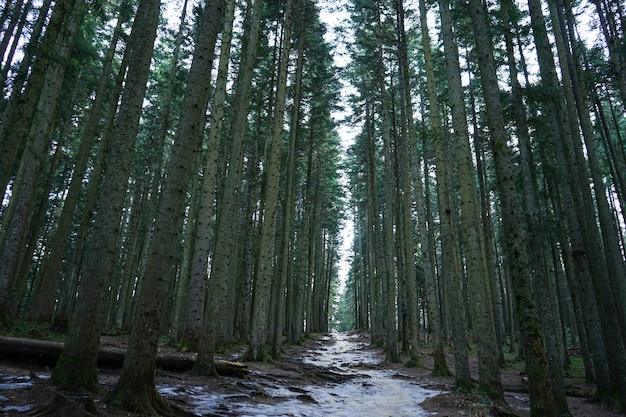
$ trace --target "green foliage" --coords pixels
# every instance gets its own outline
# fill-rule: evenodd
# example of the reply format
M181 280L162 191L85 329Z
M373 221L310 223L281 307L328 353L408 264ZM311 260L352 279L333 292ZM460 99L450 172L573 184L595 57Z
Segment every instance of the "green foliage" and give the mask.
M354 316L354 291L352 283L347 283L342 292L337 295L338 301L336 308L331 315L331 329L342 332L354 330L355 319Z
M585 379L585 371L582 356L571 356L570 359L570 363L566 372L566 374L569 378L573 378L583 380Z
M24 338L38 339L58 341L61 341L65 340L65 333L60 333L50 328L50 325L46 323L39 323L23 320L17 320L12 322L6 327L3 329L0 328L1 334L8 336Z

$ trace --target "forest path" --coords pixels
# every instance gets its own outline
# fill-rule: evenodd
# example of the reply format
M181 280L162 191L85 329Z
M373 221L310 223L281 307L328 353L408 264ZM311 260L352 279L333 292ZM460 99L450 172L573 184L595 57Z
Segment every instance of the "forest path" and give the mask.
M415 417L432 415L418 405L426 399L441 392L421 387L417 379L387 367L384 363L384 356L378 351L369 348L367 341L361 334L331 333L311 340L304 349L300 349L299 355L290 352L280 366L283 373L266 372L264 365L251 364L250 380L238 384L238 392L222 393L207 390L203 387L160 387L160 393L173 400L180 395L186 396L187 406L191 405L195 414L214 416L301 416L312 417L332 415L337 416Z

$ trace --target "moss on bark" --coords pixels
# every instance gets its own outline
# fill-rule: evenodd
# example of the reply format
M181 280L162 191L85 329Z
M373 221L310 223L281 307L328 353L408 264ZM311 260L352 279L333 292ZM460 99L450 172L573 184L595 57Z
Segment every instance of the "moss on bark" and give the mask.
M436 348L433 353L434 361L434 366L432 371L431 376L436 377L447 376L451 376L453 375L448 366L446 360L444 350Z
M156 390L154 379L154 366L147 366L142 368L136 367L125 369L116 386L109 394L106 400L108 404L136 413L152 416L173 416L174 414L170 406L160 395Z
M474 388L474 385L471 379L460 378L456 378L454 386L455 386L454 392L458 392L469 393L473 392Z
M247 361L254 362L264 362L271 358L270 357L265 346L258 347L250 345L245 353L242 358L242 361L247 362Z
M88 391L89 392L96 392L100 389L97 372L97 368L96 364L91 365L86 363L83 358L65 353L62 353L51 375L51 381L54 386L61 390L80 392Z
M216 366L214 361L210 361L207 363L202 363L197 360L194 366L191 371L191 374L195 376L211 376L218 377L220 376L217 371Z

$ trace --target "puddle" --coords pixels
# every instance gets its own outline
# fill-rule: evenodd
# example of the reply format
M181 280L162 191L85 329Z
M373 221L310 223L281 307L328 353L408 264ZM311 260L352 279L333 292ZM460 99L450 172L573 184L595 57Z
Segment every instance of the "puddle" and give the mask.
M6 390L26 388L33 385L33 379L29 376L19 376L15 375L1 374L0 377L0 390Z
M181 389L194 397L194 412L200 415L296 417L352 417L357 416L380 417L424 417L434 415L421 408L419 404L426 399L441 392L424 388L407 378L399 378L396 371L369 369L380 364L379 356L374 352L365 350L366 345L359 341L359 336L342 333L336 333L329 337L323 338L316 349L303 353L303 361L308 364L329 369L334 372L353 376L348 382L317 385L307 385L299 387L287 387L279 385L267 388L257 396L254 403L249 402L250 395L241 394L225 395L206 392L203 387L167 388L158 389L161 393L173 396L179 395Z
M6 391L31 387L34 383L33 378L29 376L20 376L16 375L0 374L0 391ZM2 405L2 403L10 400L6 395L0 395L0 413L6 413L10 412L25 413L34 409L34 405Z

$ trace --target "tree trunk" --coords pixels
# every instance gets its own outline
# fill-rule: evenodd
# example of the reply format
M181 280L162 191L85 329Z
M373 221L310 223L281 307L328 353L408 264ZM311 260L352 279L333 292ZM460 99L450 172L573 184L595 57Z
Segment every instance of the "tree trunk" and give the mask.
M84 257L85 261L80 290L74 311L71 317L66 345L52 376L52 382L61 389L84 389L94 391L99 388L98 384L96 363L105 299L115 259L117 242L120 234L120 223L141 112L149 71L158 22L160 0L142 0L139 6L128 46L133 52L130 58L125 90L123 94L115 132L106 155L106 166L100 200L93 227L93 234L86 249Z
M135 318L122 373L116 386L109 395L108 401L130 410L147 413L170 414L169 408L156 391L154 379L156 354L170 275L176 248L172 243L177 241L183 216L187 189L195 164L191 163L200 152L210 94L210 73L213 62L213 52L224 14L225 0L207 0L200 14L189 78L182 105L181 118L172 149L172 155L168 163L162 190L163 197L156 216L154 234L139 295Z
M291 44L292 16L293 9L291 0L287 0L285 5L280 55L274 112L274 120L270 153L265 175L265 188L264 205L261 216L261 224L257 260L257 273L255 281L253 300L251 336L247 356L256 361L263 360L268 356L266 351L268 318L272 284L272 267L274 254L276 222L278 201L278 194L280 182L279 176L281 162L282 140L286 95L287 74Z
M211 343L233 336L223 334L225 315L232 300L228 297L235 284L235 260L233 255L238 253L239 203L242 181L242 173L244 158L244 142L246 131L248 127L248 115L250 106L251 84L255 69L261 18L261 0L255 0L251 7L247 11L245 31L243 38L246 41L242 48L242 61L236 81L236 92L234 108L234 117L229 134L230 146L230 151L228 163L228 170L225 174L222 198L219 202L218 208L215 247L214 255L212 260L209 284L209 297L207 301L210 310L208 314L209 326L215 327L208 332L215 338Z
M419 302L417 294L417 275L415 269L415 251L413 240L412 201L414 201L411 185L410 164L414 149L409 145L417 140L414 126L412 98L410 84L411 75L409 69L407 36L404 25L405 15L403 0L398 0L396 4L396 14L400 70L403 113L402 127L396 152L398 161L400 208L402 233L401 251L404 252L407 287L407 296L409 319L409 332L408 337L411 359L415 364L419 364L419 321L418 306ZM417 195L420 199L424 197Z
M614 330L618 325L617 311L611 293L605 256L596 223L590 188L588 182L582 149L578 135L578 126L569 115L551 51L540 2L536 0L529 0L529 6L534 39L537 46L538 59L543 89L547 107L546 111L551 131L552 144L555 148L556 166L562 173L561 178L568 182L561 189L564 195L563 199L571 235L572 254L577 270L577 279L587 297L591 294L595 295L606 353L596 352L596 359L600 361L605 353L608 363L595 365L600 369L612 364L608 367L610 382L601 380L602 374L598 375L598 395L603 401L610 402L620 399L616 404L618 408L626 402L626 385L624 381L624 361L626 357L621 333ZM591 309L591 302L585 304Z
M29 316L31 320L43 323L50 323L52 319L63 265L63 261L70 236L75 211L78 205L84 177L91 154L97 138L97 130L101 120L112 70L112 66L116 48L122 32L122 27L130 18L129 5L121 5L119 17L105 60L93 103L89 112L74 165L74 169L57 228L51 239L50 249L46 256L42 267L41 282L35 295Z
M470 375L467 350L467 342L466 338L467 328L464 303L461 296L461 277L458 265L455 259L457 251L456 246L456 233L452 226L452 217L453 209L451 205L447 156L444 147L444 138L438 97L436 88L430 36L428 32L428 26L425 2L420 0L420 18L427 84L426 88L427 92L435 154L437 178L437 192L440 220L440 233L442 257L442 275L445 283L447 296L450 301L452 320L455 357L455 389L471 390L473 385Z
M0 194L4 195L9 180L15 173L23 148L23 140L26 136L33 117L37 110L38 102L41 95L48 71L58 66L63 60L54 61L58 38L72 13L75 0L64 0L55 3L54 8L47 25L45 23L52 1L48 0L43 3L39 13L38 19L31 35L31 41L30 45L37 53L30 53L30 48L26 49L25 56L12 85L12 94L3 112L0 127ZM45 25L46 30L41 40L39 38ZM0 301L3 283L0 279ZM4 230L0 236L0 246L2 241ZM27 87L22 86L28 77Z
M291 248L293 243L296 196L296 152L300 119L300 108L302 97L302 86L304 55L305 31L300 29L298 45L298 57L296 63L293 99L293 107L291 111L289 150L287 160L285 194L283 213L283 222L280 242L278 274L280 279L275 288L276 305L273 314L275 325L271 340L272 346L271 351L273 358L280 358L283 335L286 321L285 307L286 303L286 291L288 292L290 276L293 272L292 262L293 252ZM309 3L305 0L302 5L302 15L305 19Z
M517 310L523 333L526 358L526 367L529 378L529 394L531 398L531 416L540 416L555 415L556 411L553 400L546 353L536 308L531 295L530 268L526 252L522 219L515 189L514 175L515 171L512 166L499 91L491 41L488 34L486 14L482 1L478 0L470 0L469 8L471 13L478 56L480 73L491 135L490 140L493 153L499 192L502 204L505 251L508 257ZM499 381L493 381L493 386L485 387L491 395L503 401L502 388Z
M385 85L386 81L382 50L380 46L378 51L379 67L379 86L381 98L382 135L383 139L384 169L385 181L381 217L383 223L381 227L382 247L384 259L382 266L384 270L383 290L384 310L386 361L392 363L399 363L400 359L397 347L398 338L396 296L396 273L393 250L395 246L394 227L394 193L395 181L391 143L391 122L389 118L388 97Z
M20 258L19 253L25 245L25 241L33 213L39 177L51 143L50 133L52 129L67 67L77 33L81 25L86 4L80 1L76 4L58 3L59 13L65 17L58 35L59 39L48 40L44 38L41 48L52 48L60 58L45 63L50 57L44 52L36 62L41 65L47 65L42 76L41 87L30 125L21 125L25 120L6 120L0 128L0 141L5 140L8 146L20 147L17 143L12 145L11 140L24 141L29 144L23 154L15 183L13 187L10 204L2 219L2 227L0 231L0 302L0 322L5 320L7 316L14 316L16 312L8 310L8 297L12 282L20 267L18 263ZM30 117L28 104L22 103L24 107L17 110L18 116ZM0 171L4 171L5 163L9 164L11 169L14 161L4 161L5 152L1 150ZM33 98L29 94L37 94L26 88L24 98ZM37 77L36 67L30 77ZM0 187L3 191L4 184L0 181ZM38 78L31 83L37 85ZM9 149L8 154L17 149Z

